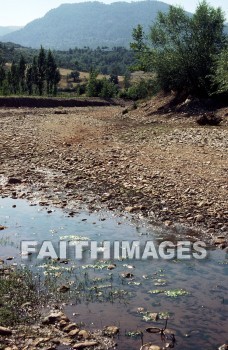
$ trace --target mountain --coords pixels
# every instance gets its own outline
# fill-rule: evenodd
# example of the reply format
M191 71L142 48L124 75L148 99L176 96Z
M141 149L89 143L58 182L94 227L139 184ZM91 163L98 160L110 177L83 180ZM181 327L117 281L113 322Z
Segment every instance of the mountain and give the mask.
M18 30L22 28L21 26L0 26L0 37L10 33Z
M148 0L128 3L126 2L117 2L110 4L106 4L98 2L89 2L69 4L62 4L57 8L50 11L42 18L34 20L18 31L8 34L0 38L3 42L14 42L21 45L29 47L38 48L42 45L46 48L65 50L76 47L81 48L87 46L93 48L105 46L110 48L120 46L128 47L129 43L132 39L132 29L139 24L143 25L146 32L154 20L158 11L167 12L169 9L169 5L159 1L152 1Z

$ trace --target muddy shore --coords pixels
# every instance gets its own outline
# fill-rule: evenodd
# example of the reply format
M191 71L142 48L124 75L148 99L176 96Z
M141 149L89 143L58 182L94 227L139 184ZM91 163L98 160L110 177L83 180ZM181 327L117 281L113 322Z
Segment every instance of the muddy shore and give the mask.
M228 108L217 109L214 113L223 118L219 126L201 126L196 123L198 116L206 111L187 108L188 101L176 108L169 108L170 97L161 96L146 102L142 103L135 109L116 104L111 106L99 105L77 107L61 106L51 106L39 108L23 107L0 107L0 128L1 132L0 143L0 195L16 198L24 198L35 201L41 205L52 205L63 208L68 208L70 215L85 205L92 211L102 208L124 211L141 218L145 218L149 223L166 227L174 231L180 224L189 229L188 233L197 232L203 237L216 241L218 236L226 237L228 212L227 203L227 179L228 159L227 155L228 137Z

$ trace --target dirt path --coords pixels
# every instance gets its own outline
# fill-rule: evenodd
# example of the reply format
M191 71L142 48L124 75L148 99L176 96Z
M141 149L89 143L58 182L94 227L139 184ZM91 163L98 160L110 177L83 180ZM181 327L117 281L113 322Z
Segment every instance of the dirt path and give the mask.
M71 208L72 214L77 208L86 203L92 211L103 206L112 209L124 210L148 219L152 223L158 223L173 229L179 224L189 227L202 229L207 236L224 236L227 232L227 172L228 166L227 155L228 137L227 107L216 112L224 118L220 126L215 127L200 126L195 123L196 116L189 116L184 112L161 109L167 99L159 98L141 104L137 109L128 112L119 106L99 107L13 108L0 108L0 128L1 132L0 143L0 194L31 199L36 198L41 205L51 203L57 206Z

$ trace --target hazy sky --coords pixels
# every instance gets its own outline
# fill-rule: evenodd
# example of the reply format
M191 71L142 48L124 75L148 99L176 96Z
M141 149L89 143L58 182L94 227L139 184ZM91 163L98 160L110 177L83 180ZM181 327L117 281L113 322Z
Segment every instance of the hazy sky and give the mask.
M20 25L22 26L35 19L43 16L47 12L51 9L57 7L63 3L70 3L83 2L80 0L0 0L0 26ZM175 5L181 5L185 9L190 12L194 12L196 7L199 2L198 0L163 0L163 2ZM225 12L227 21L228 21L228 0L211 0L207 2L209 2L212 6L216 7L220 6ZM115 1L114 0L104 0L100 2L110 3Z

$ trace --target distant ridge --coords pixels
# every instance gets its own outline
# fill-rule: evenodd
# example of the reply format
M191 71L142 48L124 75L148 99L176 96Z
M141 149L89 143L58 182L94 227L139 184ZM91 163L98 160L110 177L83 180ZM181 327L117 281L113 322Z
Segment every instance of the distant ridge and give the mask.
M0 26L0 37L4 35L6 35L10 33L21 29L22 28L24 27L18 26Z
M117 46L123 46L128 47L131 40L132 29L139 24L142 24L146 31L155 19L158 11L167 12L169 9L169 5L159 1L150 1L133 2L129 3L125 2L116 2L108 5L100 2L89 2L61 5L57 8L50 11L42 18L34 20L18 31L8 34L0 38L1 41L8 42L13 42L27 47L38 48L42 45L46 48L65 50L71 48L88 46L92 48L106 46L110 48Z

